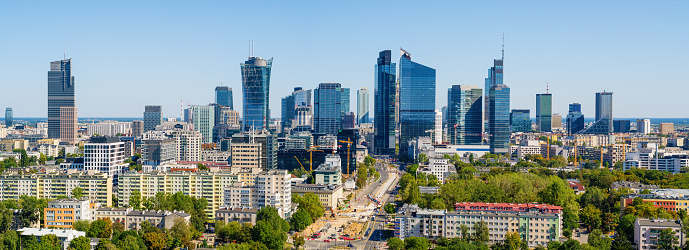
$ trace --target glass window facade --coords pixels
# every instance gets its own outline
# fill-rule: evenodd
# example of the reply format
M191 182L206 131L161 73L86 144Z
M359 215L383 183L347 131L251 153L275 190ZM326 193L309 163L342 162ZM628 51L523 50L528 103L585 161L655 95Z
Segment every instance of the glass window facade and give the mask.
M226 86L219 86L215 88L215 103L219 104L220 105L230 107L231 110L234 110L233 105L233 101L232 88L230 88Z
M391 50L385 50L380 52L375 67L374 88L374 106L375 110L374 117L374 154L379 155L394 155L396 143L395 139L396 113L396 104L395 100L397 91L396 86L396 64L391 62Z
M270 118L269 99L270 80L273 58L265 60L259 57L251 57L244 63L240 64L242 76L243 104L243 123L244 131L248 131L252 129L257 130L267 129L267 125Z
M435 123L435 105L436 83L436 70L418 63L411 61L411 55L402 49L402 55L400 59L399 88L399 100L400 106L399 110L400 134L400 154L406 154L408 141L420 136L430 136L429 130L433 130Z
M490 103L489 120L490 151L490 152L495 154L500 153L508 153L510 134L510 126L509 122L510 112L510 89L507 85L501 84L492 86L489 92Z
M145 106L145 110L143 115L144 121L144 132L155 130L155 127L161 124L162 122L162 107L160 106Z
M8 129L9 128L13 126L13 109L9 107L5 109L5 125Z
M485 90L484 101L485 104L484 109L485 114L484 115L485 122L487 123L489 119L490 102L490 98L489 93L491 87L495 85L503 84L503 59L494 59L494 66L488 70L488 76L485 80L485 85L484 92Z
M367 88L363 88L357 91L357 124L368 123L370 122L369 117L369 91Z
M71 74L71 59L62 60L51 62L50 67L50 71L48 71L48 138L60 138L60 129L66 124L61 124L60 113L60 107L75 107L75 89L74 78Z
M521 109L513 109L511 113L510 118L511 130L514 132L527 132L531 131L531 127L530 110L526 109L527 110Z
M293 127L293 119L295 119L295 115L297 114L296 110L300 108L307 108L310 112L311 102L311 90L305 90L300 87L295 87L291 95L286 96L282 100L282 108L281 119L282 123L283 131L287 131L285 129Z
M482 118L483 114L482 107L483 103L482 100L483 91L476 86L460 85L453 85L448 91L448 138L451 144L460 145L480 144L482 142L483 122Z
M341 127L342 107L341 99L342 95L341 85L338 83L319 83L319 88L314 91L314 129L315 133L336 135Z
M544 132L552 132L552 94L536 94L536 124L539 131Z
M581 104L577 103L569 104L569 111L568 115L566 119L566 129L568 134L574 134L578 133L583 130L585 125L584 120L584 116L581 110Z

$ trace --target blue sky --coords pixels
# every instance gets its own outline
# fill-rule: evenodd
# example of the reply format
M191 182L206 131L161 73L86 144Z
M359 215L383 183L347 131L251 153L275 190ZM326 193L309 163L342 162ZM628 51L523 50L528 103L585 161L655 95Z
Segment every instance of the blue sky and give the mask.
M689 3L685 1L478 1L467 3L456 1L107 1L47 1L43 2L5 1L0 4L0 49L3 58L0 62L0 108L12 106L16 117L45 117L48 62L63 59L63 48L67 47L67 56L72 58L80 117L141 117L145 105L162 104L165 117L179 117L180 103L203 104L213 102L213 90L221 81L234 89L235 109L241 110L241 83L239 66L249 55L248 40L255 40L254 55L274 59L270 99L273 117L280 117L280 100L296 86L312 89L322 82L338 82L351 89L352 111L356 109L356 89L367 87L373 92L374 63L379 51L390 48L398 61L400 46L412 53L412 60L437 69L437 109L446 105L447 89L454 84L482 85L493 59L500 57L501 39L505 32L505 83L512 88L511 108L535 109L535 94L544 92L548 81L554 101L554 112L566 115L567 103L580 102L586 117L594 117L594 93L605 90L614 92L614 117L689 117L684 98L689 92L689 81L686 75L689 53ZM373 106L373 93L369 105Z

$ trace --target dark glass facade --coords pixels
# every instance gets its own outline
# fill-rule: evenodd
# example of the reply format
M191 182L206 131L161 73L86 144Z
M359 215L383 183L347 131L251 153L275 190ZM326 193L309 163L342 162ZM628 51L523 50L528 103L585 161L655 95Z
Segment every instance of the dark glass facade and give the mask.
M62 60L51 62L48 74L48 138L60 138L60 130L61 126L60 111L60 107L75 107L75 87L74 78L71 73L71 59Z
M489 121L490 99L489 93L491 86L503 84L503 59L494 59L494 66L488 70L488 76L485 80L485 85L484 92L485 90L484 101L485 104L484 109L484 118L486 123L490 122Z
M608 134L613 132L613 127L612 100L612 92L601 92L596 94L595 119L595 123L585 129L582 133L589 134Z
M145 106L145 110L143 115L144 121L144 132L155 130L155 126L161 125L163 117L162 114L162 107L160 106Z
M448 131L448 138L451 144L460 145L480 144L482 142L483 122L482 117L483 113L482 108L483 103L482 100L483 91L476 86L460 85L453 85L448 91L448 109L447 113Z
M514 132L529 132L531 131L531 127L530 110L526 109L514 109L511 111L510 118L511 130Z
M7 128L11 128L13 125L13 112L12 108L8 107L5 111L5 125Z
M286 131L286 128L291 128L294 120L297 108L307 108L311 107L311 90L305 90L301 87L295 87L291 95L286 96L282 100L281 120L283 129L283 131Z
M552 94L536 94L536 125L539 131L544 132L552 132Z
M396 64L391 62L391 50L380 51L375 68L374 87L374 107L375 111L374 116L374 154L379 155L394 155L396 143L395 139L396 115L396 95L397 91L396 86Z
M566 119L566 129L568 134L574 134L578 133L583 130L585 126L584 117L583 113L581 111L581 104L577 103L569 104L569 111L568 115Z
M342 113L342 106L341 100L342 94L341 85L338 83L320 83L318 89L314 90L314 133L336 135L341 127Z
M492 86L489 92L490 103L489 118L490 152L494 154L499 154L508 153L509 141L511 133L510 130L510 89L507 85L501 84Z
M269 100L270 80L273 58L265 60L259 57L250 57L248 60L240 64L242 79L243 101L243 130L248 131L252 129L257 130L261 130L266 129L270 118Z
M618 133L627 133L630 131L630 127L631 121L629 120L614 120L613 123L613 132Z
M234 110L233 103L233 99L232 90L233 89L226 86L219 86L215 88L215 103L219 104L220 105L230 107L231 110Z
M399 111L400 133L400 154L406 154L408 141L421 136L430 136L429 130L433 130L435 125L435 105L436 83L436 70L418 63L411 60L411 56L408 52L401 50L399 81L399 102L400 106Z

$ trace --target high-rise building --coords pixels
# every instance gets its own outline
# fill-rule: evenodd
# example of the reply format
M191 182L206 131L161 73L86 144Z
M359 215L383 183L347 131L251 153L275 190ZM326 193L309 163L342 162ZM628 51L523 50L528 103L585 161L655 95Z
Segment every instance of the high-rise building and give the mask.
M131 129L132 133L132 136L136 137L140 137L143 134L144 122L140 120L136 120L132 121Z
M665 122L667 123L660 123L659 126L658 130L658 134L665 135L670 135L674 134L674 124L669 122Z
M391 50L380 51L375 68L374 110L374 154L379 155L394 155L396 144L395 130L396 126L396 95L397 91L396 82L396 64L391 62Z
M514 132L527 132L531 131L531 127L530 110L526 109L513 109L510 114L510 118L511 130Z
M283 131L287 131L293 127L294 121L296 114L297 109L302 108L308 108L310 111L311 103L311 90L305 90L300 87L295 87L291 95L286 96L282 100L282 111L281 120Z
M503 84L503 64L504 58L501 59L494 59L494 65L488 71L488 76L485 80L485 85L484 92L485 90L484 99L485 106L484 109L484 119L487 124L489 121L490 113L489 115L490 109L490 97L489 93L492 86Z
M172 132L172 138L175 139L176 149L175 161L200 161L200 154L201 146L203 138L202 134L198 131L194 131L179 129L174 129Z
M273 58L266 60L259 57L249 57L248 60L241 64L243 95L243 131L268 129L268 122L270 118L269 100L270 80Z
M630 127L631 121L629 120L614 120L613 123L613 132L618 133L627 133L630 131Z
M5 111L5 125L8 129L9 128L13 126L13 111L11 107L7 107Z
M539 131L544 132L552 132L552 94L545 93L547 94L536 94L536 126Z
M439 144L443 143L443 119L442 112L438 110L436 110L435 115L434 139L434 143Z
M581 104L577 103L569 104L569 111L568 115L566 119L566 129L568 134L576 134L584 129L584 116L581 110Z
M266 130L253 133L247 133L235 134L232 136L231 143L233 146L237 143L259 144L261 145L260 150L261 150L260 155L261 168L264 170L268 170L277 168L277 136L272 134Z
M144 132L155 130L156 126L161 125L163 119L162 110L162 106L145 106L145 110L143 115L144 121Z
M490 149L490 153L496 154L497 153L508 153L510 134L510 126L509 122L510 112L510 88L504 84L500 84L498 85L493 85L489 92L490 103L489 106L490 110L489 115L489 127Z
M128 167L129 164L124 162L127 157L125 155L125 143L121 141L116 137L93 136L89 142L84 144L84 170L88 171L92 170L98 173L104 173L110 178L116 179L119 174Z
M195 131L199 131L203 138L203 143L211 143L213 139L213 128L215 125L215 106L211 105L206 105L202 106L200 105L198 106L193 106L193 127Z
M482 117L483 113L482 108L482 99L483 91L478 86L464 85L453 85L448 91L448 137L450 144L461 145L480 144L482 141L483 124Z
M417 137L426 136L430 135L427 131L434 130L435 116L436 73L435 69L420 64L411 60L411 53L401 49L399 80L399 86L400 90L399 95L400 102L399 115L400 129L399 133L400 139L399 143L400 147L400 154L406 154L408 149L407 145L409 141Z
M220 105L230 107L231 110L234 110L233 105L233 95L232 88L230 88L226 86L217 86L215 89L215 103L219 104Z
M613 132L613 105L612 92L600 92L596 94L595 118L595 122L584 131L581 133L588 134L608 134Z
M551 130L556 131L560 130L562 127L562 116L559 114L554 114L550 117L552 117Z
M48 138L58 138L68 142L74 143L76 139L77 124L76 123L77 116L75 102L75 85L74 78L71 73L71 59L62 60L51 62L48 74Z
M342 112L341 110L342 117L350 112L350 89L348 88L341 88L341 106Z
M637 119L637 133L646 134L648 134L652 132L651 129L651 123L650 119Z
M369 123L369 110L370 112L369 105L369 90L365 87L357 91L357 125L360 124L365 123Z
M341 85L338 83L320 83L318 89L314 89L314 129L315 133L336 135L341 126L342 112L342 105L341 100L342 94Z

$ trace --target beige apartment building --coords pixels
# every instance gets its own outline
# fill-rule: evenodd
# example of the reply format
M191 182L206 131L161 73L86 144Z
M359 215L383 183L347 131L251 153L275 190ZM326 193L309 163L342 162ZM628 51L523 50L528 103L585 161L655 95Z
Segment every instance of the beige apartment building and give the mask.
M79 186L83 191L84 197L94 202L100 203L104 206L112 206L113 182L105 174L90 172L75 173L65 174L66 173L34 174L4 174L0 175L0 200L13 199L17 199L22 195L32 196L37 198L54 199L61 197L72 197L71 191Z

